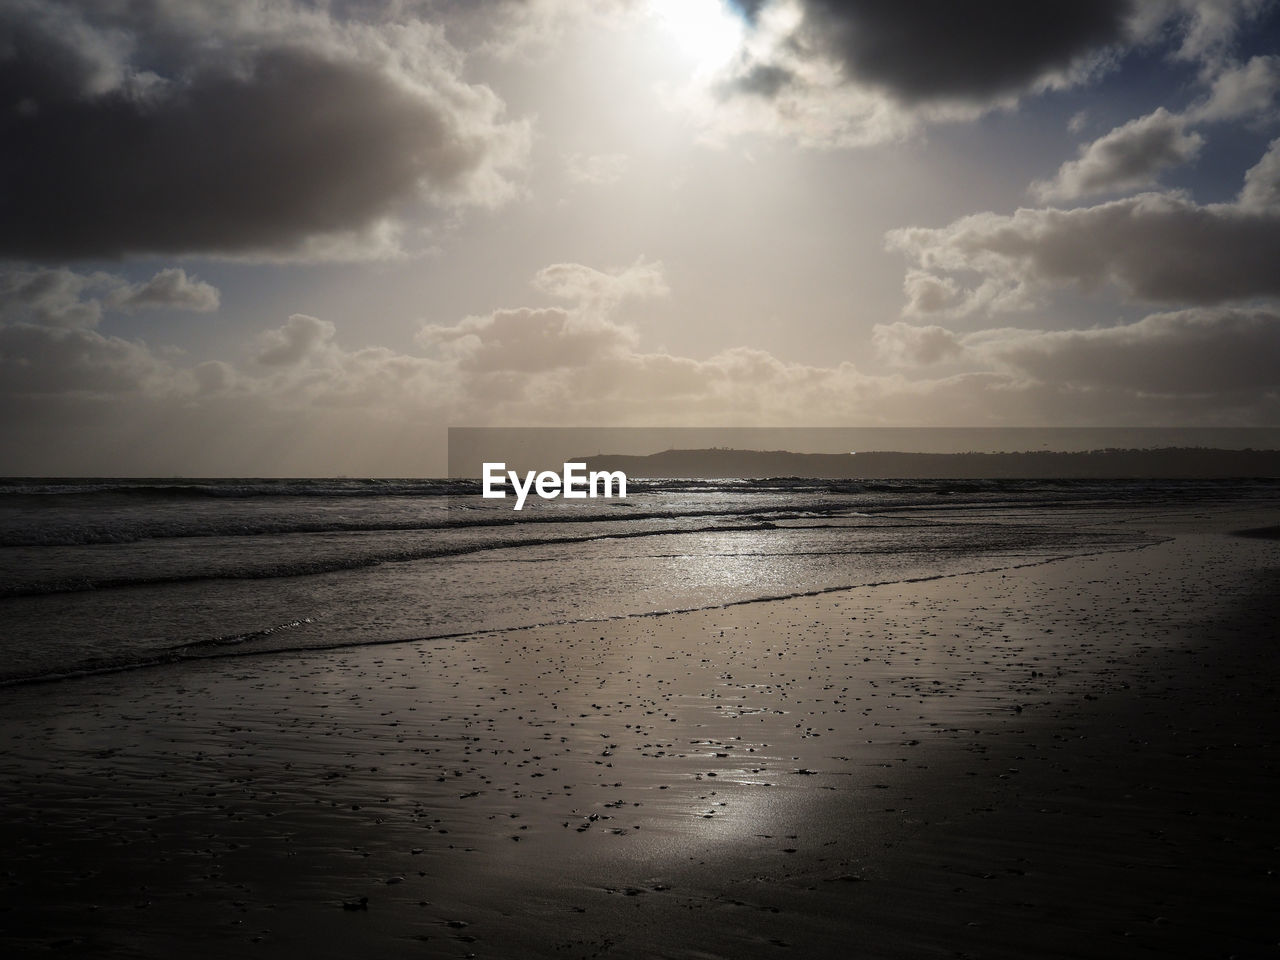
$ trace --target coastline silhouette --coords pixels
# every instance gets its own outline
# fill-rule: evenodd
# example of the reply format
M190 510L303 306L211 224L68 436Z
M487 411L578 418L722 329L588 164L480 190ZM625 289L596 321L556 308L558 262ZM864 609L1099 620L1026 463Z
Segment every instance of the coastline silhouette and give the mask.
M633 478L745 478L794 477L844 479L1144 479L1280 478L1280 451L1191 447L1169 447L1153 449L1102 449L1083 452L1038 451L983 453L924 453L881 451L835 454L714 448L672 449L648 455L600 455L578 458L590 470L621 470Z

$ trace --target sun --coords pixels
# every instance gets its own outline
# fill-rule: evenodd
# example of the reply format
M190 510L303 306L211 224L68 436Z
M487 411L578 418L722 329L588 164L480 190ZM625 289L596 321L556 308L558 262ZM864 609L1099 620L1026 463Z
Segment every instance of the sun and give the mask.
M711 70L724 64L737 52L743 42L744 26L741 18L729 9L723 0L647 0L650 11L674 37L682 52L696 63L700 70Z

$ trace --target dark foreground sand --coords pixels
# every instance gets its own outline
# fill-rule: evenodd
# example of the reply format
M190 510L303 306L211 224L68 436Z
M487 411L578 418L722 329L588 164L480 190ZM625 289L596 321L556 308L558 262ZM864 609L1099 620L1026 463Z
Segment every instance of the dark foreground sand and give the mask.
M1173 539L1147 549L704 612L519 632L497 637L211 662L0 691L1 850L0 952L7 956L236 957L1275 957L1280 934L1280 819L1277 815L1280 543L1227 531L1275 526L1274 513L1148 521L1145 525Z

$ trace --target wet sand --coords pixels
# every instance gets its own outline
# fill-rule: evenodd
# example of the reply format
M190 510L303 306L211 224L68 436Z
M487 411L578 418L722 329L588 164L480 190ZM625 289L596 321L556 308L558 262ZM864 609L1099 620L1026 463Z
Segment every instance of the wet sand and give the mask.
M0 702L0 795L3 799L0 947L8 956L235 957L951 957L1274 956L1280 939L1280 821L1277 817L1280 543L1230 532L1276 527L1273 512L1143 519L1167 541L1142 549L699 612L527 630L494 637L214 661L4 690Z

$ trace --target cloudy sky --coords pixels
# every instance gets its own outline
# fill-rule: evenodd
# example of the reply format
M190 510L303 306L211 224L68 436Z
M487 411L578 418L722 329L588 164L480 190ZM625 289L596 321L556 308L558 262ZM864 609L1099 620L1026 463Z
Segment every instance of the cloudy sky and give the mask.
M12 474L440 475L448 425L1280 426L1280 9L1264 0L988 0L470 0L0 0L0 472Z

